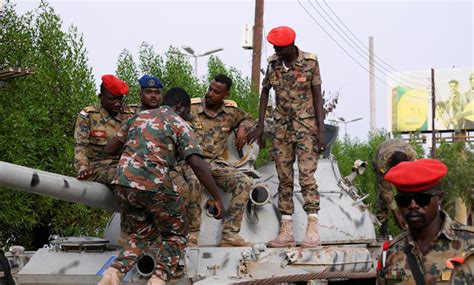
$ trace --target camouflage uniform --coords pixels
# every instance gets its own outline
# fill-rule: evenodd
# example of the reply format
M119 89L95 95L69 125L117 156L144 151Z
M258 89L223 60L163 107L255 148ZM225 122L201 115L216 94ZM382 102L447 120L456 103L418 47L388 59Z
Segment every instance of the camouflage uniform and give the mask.
M180 257L187 241L188 227L184 200L169 176L168 172L179 160L183 160L190 155L195 154L202 155L202 152L189 125L183 120L168 106L163 106L159 108L141 112L127 121L117 133L116 138L124 144L124 150L117 169L117 175L113 182L116 186L116 190L121 209L121 215L135 219L134 227L127 243L114 262L112 266L122 272L127 272L134 266L140 255L147 251L148 246L158 243L156 275L165 280L176 273Z
M231 132L243 125L249 128L253 125L249 115L238 108L235 102L226 99L223 104L214 115L208 114L205 109L205 101L198 98L193 98L191 108L192 117L191 122L193 128L202 147L205 159L210 164L210 170L217 185L224 191L228 191L233 194L231 199L229 208L226 212L223 233L223 239L229 238L239 233L245 207L249 199L249 194L252 183L249 177L232 166L228 164L223 156L227 140ZM194 206L195 211L190 215L197 220L192 221L191 224L196 225L200 224L201 211L200 202L195 200L201 198L202 188L198 188L191 191L199 191L190 195L189 204Z
M470 247L467 251L463 252L461 256L464 260L462 264L460 264L454 268L451 278L450 283L451 285L455 285L474 284L474 247Z
M263 88L273 88L275 92L276 106L274 113L274 128L273 155L279 180L279 209L282 214L291 215L294 211L293 195L294 181L294 173L293 164L298 157L299 181L304 200L304 210L310 214L319 212L319 195L314 174L317 168L318 155L316 138L318 131L317 119L313 104L312 85L321 85L321 80L318 60L314 54L304 52L298 49L298 57L293 67L287 70L276 55L270 56L266 75L262 82Z
M89 106L83 109L79 114L76 121L74 137L75 139L75 160L74 165L78 173L89 168L93 172L92 176L87 179L89 180L101 183L111 187L110 183L113 179L116 173L117 164L119 159L119 155L111 156L105 154L101 152L111 137L112 138L119 129L122 123L131 117L136 111L136 107L130 106L124 106L123 111L112 118L107 111L100 105L98 106Z
M372 163L376 174L377 200L377 219L382 223L387 220L388 214L387 208L393 211L397 209L397 206L392 191L392 185L384 180L384 175L390 168L389 164L392 156L396 151L402 152L406 154L409 161L413 161L416 159L417 153L410 144L400 139L391 139L385 141L379 146L374 159Z
M432 284L448 284L452 270L446 267L446 259L457 256L468 248L474 246L474 228L465 226L451 220L447 213L441 211L440 213L443 223L440 231L425 255L422 254L411 234L410 231L403 233L390 242L389 248L386 252L386 258L380 257L381 266L377 273L377 280L379 285L390 284L402 284L407 285L416 284L414 277L412 273L404 250L411 250L415 257L427 285Z

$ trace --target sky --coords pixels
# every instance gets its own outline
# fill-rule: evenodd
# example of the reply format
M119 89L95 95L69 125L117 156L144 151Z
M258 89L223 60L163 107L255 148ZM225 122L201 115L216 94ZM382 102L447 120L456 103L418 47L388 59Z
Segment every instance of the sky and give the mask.
M339 91L339 102L334 112L328 116L327 121L343 117L346 121L362 118L347 125L347 135L365 140L370 128L369 68L367 47L370 35L374 38L374 50L376 57L376 128L388 128L389 97L392 81L387 77L390 72L422 71L431 69L472 68L474 60L474 1L359 1L303 0L284 1L266 0L264 14L264 37L274 27L284 25L292 27L297 32L296 45L304 51L315 53L318 58L326 97ZM245 24L253 26L256 2L247 0L231 1L151 1L59 1L49 0L50 4L62 18L65 29L74 24L83 35L94 77L98 83L101 75L115 72L118 55L125 48L137 54L139 45L144 41L151 43L160 54L164 54L170 45L177 47L190 46L199 54L218 48L224 49L216 54L227 66L235 67L250 78L252 57L251 50L242 49L242 29ZM20 14L38 7L39 1L12 1ZM262 68L266 68L266 59L273 54L273 48L264 38L262 50ZM429 88L429 78L418 77L409 79L420 88ZM198 61L198 75L203 76L206 69L207 57L200 57ZM344 125L341 125L341 134L344 134ZM194 58L189 60L194 66Z

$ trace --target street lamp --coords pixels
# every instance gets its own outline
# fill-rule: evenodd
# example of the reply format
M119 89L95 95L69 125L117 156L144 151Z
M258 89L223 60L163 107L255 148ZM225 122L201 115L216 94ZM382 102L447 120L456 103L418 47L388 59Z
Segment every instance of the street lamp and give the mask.
M343 117L339 117L339 118L336 119L338 120L329 120L336 123L343 123L345 128L344 127L345 131L345 136L347 136L347 124L357 121L364 119L361 117L349 120L344 119Z
M198 71L197 58L200 57L206 56L223 50L223 48L221 48L213 49L198 55L196 55L194 49L188 46L182 46L183 49L193 57L195 61L194 68L195 77L197 78L198 74Z

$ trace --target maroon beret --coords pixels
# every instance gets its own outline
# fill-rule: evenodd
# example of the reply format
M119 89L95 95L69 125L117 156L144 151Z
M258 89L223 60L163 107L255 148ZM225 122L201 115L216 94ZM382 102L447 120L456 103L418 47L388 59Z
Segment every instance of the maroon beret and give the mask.
M107 90L111 93L116 96L120 96L125 95L128 93L129 89L128 85L125 82L113 75L108 74L102 76L102 82Z
M294 43L296 37L296 33L295 32L292 28L285 26L281 26L272 29L267 36L267 38L268 42L272 44L272 45L284 47L284 46L288 46Z
M392 168L385 174L384 179L395 186L399 192L413 193L428 190L438 184L447 173L448 169L446 165L439 160L431 159L421 159L414 161L407 161L401 162L396 166Z

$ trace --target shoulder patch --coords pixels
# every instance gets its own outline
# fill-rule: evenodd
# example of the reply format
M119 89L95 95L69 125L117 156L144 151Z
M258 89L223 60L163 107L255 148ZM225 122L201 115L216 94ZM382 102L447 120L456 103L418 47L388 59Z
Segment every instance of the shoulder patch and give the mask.
M98 110L97 106L88 106L86 107L82 110L88 113L95 112L99 112L99 108Z
M233 107L237 108L238 106L236 102L232 100L224 100L224 105L227 107Z
M311 53L309 53L305 52L304 54L304 58L307 59L313 60L317 61L317 56L315 54Z
M273 61L276 61L278 58L276 54L273 54L273 55L267 58L267 62L269 63Z
M198 104L202 102L202 98L200 97L193 97L195 98L191 98L191 104Z
M465 225L457 222L453 222L451 226L452 228L452 229L460 231L467 231L473 233L474 233L474 227Z

